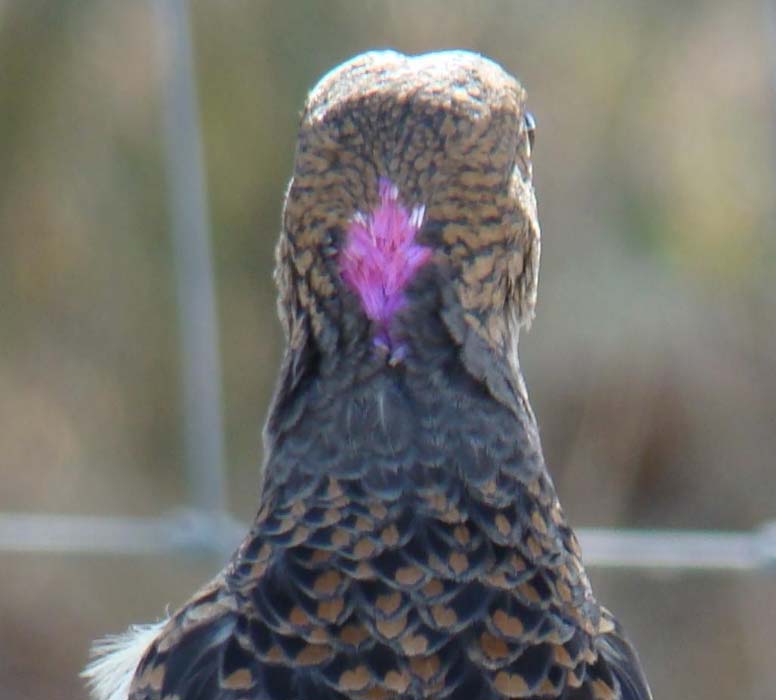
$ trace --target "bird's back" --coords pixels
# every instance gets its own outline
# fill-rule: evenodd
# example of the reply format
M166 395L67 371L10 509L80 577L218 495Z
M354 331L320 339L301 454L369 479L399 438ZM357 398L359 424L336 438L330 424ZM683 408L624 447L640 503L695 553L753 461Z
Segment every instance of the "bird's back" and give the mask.
M456 365L452 353L430 369L427 362L375 371L332 402L326 382L318 378L305 385L302 401L266 468L269 478L261 510L251 534L234 557L225 574L174 617L142 663L131 700L157 700L174 694L185 700L345 698L453 698L464 700L507 698L648 698L638 673L632 689L616 679L620 665L634 663L630 648L592 597L573 534L567 526L542 461L532 420L517 415ZM624 658L605 658L610 639Z

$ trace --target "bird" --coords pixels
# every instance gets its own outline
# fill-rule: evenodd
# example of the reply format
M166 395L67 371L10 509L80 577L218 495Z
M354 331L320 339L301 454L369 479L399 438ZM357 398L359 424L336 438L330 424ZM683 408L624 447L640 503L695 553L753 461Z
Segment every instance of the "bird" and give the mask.
M522 85L498 64L479 54L460 50L409 56L393 51L371 51L348 60L324 75L308 96L301 118L292 176L285 198L275 275L286 348L264 432L265 453L258 511L247 535L222 572L168 618L103 641L85 672L96 700L540 700L650 700L652 696L636 652L616 619L593 595L577 539L563 513L545 460L518 357L518 337L535 316L541 241L531 167L536 128Z

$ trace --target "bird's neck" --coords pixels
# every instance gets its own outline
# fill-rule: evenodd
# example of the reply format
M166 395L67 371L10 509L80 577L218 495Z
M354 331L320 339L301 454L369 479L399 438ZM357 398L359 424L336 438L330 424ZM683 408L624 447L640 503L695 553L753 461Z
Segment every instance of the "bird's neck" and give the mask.
M301 485L311 486L323 478L357 480L391 498L454 481L456 488L499 483L499 479L528 482L544 469L536 426L519 378L511 377L508 363L488 356L487 348L471 347L468 351L479 356L480 364L472 367L463 349L430 324L418 324L424 331L405 336L406 354L399 362L389 362L371 347L360 348L335 363L329 358L288 356L265 434L266 457L263 501L276 493L297 493Z

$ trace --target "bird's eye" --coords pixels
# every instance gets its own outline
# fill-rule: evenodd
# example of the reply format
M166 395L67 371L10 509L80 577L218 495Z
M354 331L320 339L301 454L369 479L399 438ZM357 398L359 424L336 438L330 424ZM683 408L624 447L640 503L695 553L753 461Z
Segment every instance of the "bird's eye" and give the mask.
M529 112L525 112L524 119L525 127L531 149L533 150L535 140L536 122L535 117Z

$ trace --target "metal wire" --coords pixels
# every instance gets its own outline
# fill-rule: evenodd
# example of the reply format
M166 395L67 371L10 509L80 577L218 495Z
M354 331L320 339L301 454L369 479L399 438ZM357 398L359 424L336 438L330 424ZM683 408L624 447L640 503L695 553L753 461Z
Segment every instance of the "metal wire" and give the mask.
M753 531L649 530L616 530L589 528L577 529L586 564L599 567L640 569L709 570L749 571L771 569L776 566L776 521Z
M105 517L32 514L0 514L0 552L111 555L162 554L173 552L196 554L227 553L235 548L248 530L247 526L227 516L189 510L180 510L158 518ZM753 531L620 530L597 528L581 528L577 530L586 564L591 567L666 570L698 570L739 571L776 570L776 521Z
M188 3L184 0L154 0L160 58L164 67L164 140L167 166L181 351L185 465L191 505L198 510L221 513L226 511L226 489L223 465L225 449L222 410L222 393L217 321L204 162L194 77Z
M236 547L247 529L230 517L209 512L182 509L160 517L129 517L8 513L0 513L0 552L121 555L163 554L177 551L197 554L226 553Z

